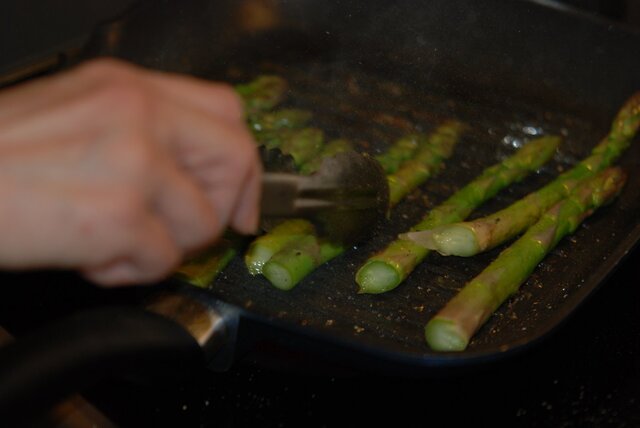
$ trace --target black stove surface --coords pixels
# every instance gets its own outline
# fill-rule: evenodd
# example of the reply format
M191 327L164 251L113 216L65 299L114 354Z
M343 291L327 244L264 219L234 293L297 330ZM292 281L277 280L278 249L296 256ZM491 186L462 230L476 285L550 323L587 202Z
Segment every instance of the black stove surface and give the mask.
M334 427L347 425L377 425L389 420L398 426L421 426L445 420L451 426L473 421L478 426L538 427L640 427L640 288L638 284L639 249L635 249L612 276L566 323L544 340L520 355L488 365L446 375L415 378L361 371L348 367L331 366L308 355L275 350L268 357L251 355L238 361L228 372L216 373L199 368L190 379L149 381L132 377L115 378L83 393L85 397L120 427L242 427L246 426L285 427ZM2 288L2 314L13 313L14 324L7 319L5 325L18 330L29 324L38 324L53 313L46 308L55 304L55 311L63 312L74 306L84 306L108 299L134 301L144 290L123 290L114 294L76 284L48 284L44 282L11 294L13 304L7 296L8 288ZM34 291L40 296L37 315L15 314L27 298L33 298Z
M392 420L395 426L423 426L445 420L449 426L471 421L479 426L540 427L640 427L640 288L638 282L640 249L636 249L616 273L555 333L522 355L465 373L438 378L393 377L324 366L313 360L304 360L290 372L270 368L270 362L241 361L225 374L201 370L189 382L155 385L119 380L89 391L86 396L116 422L126 426L232 427L253 426L294 427L324 427L376 425ZM304 364L315 366L317 373L310 368L305 369Z

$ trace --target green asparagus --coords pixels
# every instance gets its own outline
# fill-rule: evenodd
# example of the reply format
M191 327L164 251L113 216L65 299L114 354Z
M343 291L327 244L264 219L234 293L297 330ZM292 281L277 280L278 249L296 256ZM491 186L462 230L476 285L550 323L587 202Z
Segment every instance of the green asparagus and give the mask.
M311 174L319 169L323 160L329 157L352 150L353 150L353 145L350 140L342 139L335 139L330 141L323 147L318 156L301 165L300 169L300 173L305 174Z
M248 121L250 129L258 137L262 134L273 132L285 129L297 129L306 125L310 120L312 116L312 112L305 110L287 108L271 111L261 112L249 116Z
M288 84L283 78L273 75L263 75L247 83L236 85L235 90L243 99L245 106L245 110L247 114L251 115L261 111L269 110L282 102L286 95L288 88Z
M298 240L292 242L287 246L275 254L264 266L262 270L263 275L276 287L282 290L290 290L301 280L316 268L342 253L345 249L340 245L322 240L313 234L309 234Z
M450 120L440 126L419 145L415 154L412 158L402 163L398 170L394 173L388 176L389 189L390 193L390 205L395 205L409 193L419 186L441 169L444 164L444 160L450 157L462 131L464 130L464 125L456 121Z
M454 194L444 202L430 211L411 231L419 231L432 228L439 225L460 221L466 217L476 208L507 186L522 179L531 172L536 170L552 157L560 141L558 137L549 136L536 139L525 145L513 155L499 163L484 170L481 175ZM380 252L369 259L357 272L356 279L361 293L382 293L396 288L428 254L428 250L408 240L398 238Z
M290 289L320 265L344 252L345 247L322 240L315 235L305 237L305 240L292 242L287 250L276 254L263 266L262 273L277 287L283 289ZM461 123L453 121L448 121L438 128L434 133L423 138L417 138L421 143L417 154L419 161L409 160L402 164L397 173L388 177L389 181L396 177L402 177L403 181L397 179L395 183L403 183L403 187L397 187L396 195L405 195L413 190L433 173L439 169L446 158L450 155L453 148L463 127Z
M237 253L242 241L241 237L235 235L230 237L225 237L219 240L215 245L183 263L176 272L176 276L198 287L206 287L210 285L217 276L228 264Z
M473 279L426 324L425 337L430 347L439 351L460 351L466 348L471 338L497 308L511 295L516 292L542 259L548 254L563 237L574 232L581 222L597 208L609 202L620 192L625 180L625 174L618 168L609 168L597 175L586 179L573 189L569 197L557 203L549 210L518 240L503 252L486 269Z
M277 146L283 153L293 156L295 165L299 168L304 164L308 162L319 154L322 148L324 141L324 134L320 129L314 128L302 128L304 129L290 131L281 133L282 139ZM267 148L274 148L273 145L267 145Z
M261 274L264 264L271 259L273 255L291 243L299 240L310 234L314 234L315 228L309 221L301 219L293 219L285 221L277 226L267 233L255 239L250 245L244 256L246 266L252 275L256 275Z
M547 185L523 198L506 208L486 217L466 222L437 227L420 233L413 234L411 238L444 255L470 256L495 247L519 234L536 221L545 210L562 198L567 196L580 180L601 171L609 166L628 148L640 125L640 92L631 97L621 109L614 120L609 135L594 148L591 155Z
M417 149L425 140L425 134L411 134L398 139L386 152L375 157L381 165L386 174L396 173L402 163L412 158Z

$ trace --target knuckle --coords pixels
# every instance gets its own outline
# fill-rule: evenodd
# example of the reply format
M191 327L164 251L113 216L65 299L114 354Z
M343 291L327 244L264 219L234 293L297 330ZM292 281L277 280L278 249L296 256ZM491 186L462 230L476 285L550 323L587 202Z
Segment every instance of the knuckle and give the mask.
M153 110L152 96L138 80L133 78L114 76L103 82L100 88L96 91L96 95L99 105L108 113L113 113L122 115L139 123L144 123L149 121Z
M134 67L123 61L113 58L106 57L91 60L84 63L78 67L78 71L81 76L93 80L101 81L106 79L121 78L134 74Z
M89 96L92 103L97 106L99 110L105 114L131 118L139 122L149 118L153 108L153 95L138 72L128 65L110 60L100 60L100 63L87 65L80 72L91 77L95 82Z

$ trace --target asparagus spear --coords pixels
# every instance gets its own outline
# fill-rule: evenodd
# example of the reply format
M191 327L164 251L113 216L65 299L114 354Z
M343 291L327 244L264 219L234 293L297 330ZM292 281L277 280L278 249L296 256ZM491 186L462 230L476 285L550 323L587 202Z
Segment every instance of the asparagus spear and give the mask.
M420 145L425 141L425 134L411 134L398 139L387 151L382 154L375 157L381 164L386 174L391 174L397 172L401 164L412 157Z
M442 168L445 159L450 157L464 127L462 123L456 121L450 120L440 126L419 145L414 157L404 162L396 172L388 176L389 189L390 193L390 203L392 206L396 204L409 193L423 183Z
M282 290L289 290L317 267L321 265L342 253L344 249L341 245L322 240L313 234L310 234L292 242L274 255L264 266L262 272L265 277L276 287Z
M308 123L312 116L311 112L306 110L294 109L289 108L287 109L281 109L273 111L261 112L249 116L248 120L250 129L259 136L263 133L275 132L284 129L297 129L302 127Z
M253 275L257 275L263 272L263 265L276 253L288 246L292 246L292 242L299 242L302 244L307 241L309 236L315 238L315 227L309 222L302 219L291 219L283 222L268 233L260 237L253 241L245 255L245 263L249 271ZM352 145L350 141L343 139L336 139L328 143L322 150L319 156L302 165L300 169L302 174L309 174L315 172L324 158L352 149ZM302 245L303 250L310 251L310 245ZM275 284L279 288L286 288ZM276 283L282 282L275 279ZM275 278L277 274L272 274ZM271 270L275 271L276 267Z
M560 137L548 136L533 140L524 146L513 155L499 163L485 169L480 176L455 193L444 202L433 209L415 226L411 230L418 231L432 228L436 226L462 220L466 217L477 207L492 197L505 187L524 178L529 173L536 170L551 158L560 142ZM356 279L361 293L382 293L397 287L428 254L428 250L408 240L399 239L394 241L383 250L369 259L357 272Z
M269 110L281 103L285 96L288 89L287 83L283 78L273 75L263 75L247 83L236 85L235 89L238 94L242 97L245 104L245 109L248 114L253 114L257 112Z
M263 274L277 287L283 289L290 289L320 265L344 252L345 247L322 240L315 235L308 237L303 241L292 242L289 247L281 253L277 253L263 266ZM446 158L450 155L459 135L464 126L458 122L450 121L440 126L434 133L424 138L419 138L423 143L418 149L418 157L421 162L410 160L404 163L395 175L388 176L389 180L402 176L403 180L396 180L396 195L406 195L430 176L430 174L439 169ZM398 184L403 182L403 188ZM399 200L395 199L392 204Z
M308 235L313 233L315 228L309 221L301 219L291 219L284 222L277 226L267 233L255 239L250 245L245 254L245 263L249 271L253 275L257 275L261 273L264 265L272 256L292 242L299 240Z
M473 279L426 324L425 336L430 348L441 351L459 351L465 349L471 337L499 306L511 295L516 292L542 259L548 254L563 237L574 232L581 222L597 208L609 202L620 192L625 180L625 174L618 168L610 168L581 182L571 193L569 197L557 203L549 210L518 240L503 252L486 269Z
M267 143L267 148L272 148L277 147L285 154L292 155L295 165L299 168L305 163L317 156L321 150L324 142L324 134L320 129L314 128L304 128L299 130L294 130L286 132L281 132L280 139L276 145Z
M437 251L444 255L471 256L494 247L516 236L536 221L543 212L560 199L567 196L580 180L601 171L611 165L629 146L640 125L640 92L631 97L620 110L613 122L610 133L593 150L591 155L580 162L573 168L560 175L557 179L506 208L486 217L466 222L437 227L430 230L412 234L409 238Z
M311 174L319 169L324 159L354 149L351 141L344 139L334 139L327 143L322 149L318 156L317 156L300 166L300 172L303 174Z
M236 236L225 237L218 241L215 245L183 263L178 269L176 273L177 277L185 280L193 285L200 287L207 287L228 264L237 253L241 242L241 237Z

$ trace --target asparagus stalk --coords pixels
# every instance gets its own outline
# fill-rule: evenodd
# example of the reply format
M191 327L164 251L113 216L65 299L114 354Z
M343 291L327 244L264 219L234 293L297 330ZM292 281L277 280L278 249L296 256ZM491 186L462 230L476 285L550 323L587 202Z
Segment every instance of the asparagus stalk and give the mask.
M266 145L268 149L277 147L285 154L291 155L294 159L294 163L298 168L320 154L324 141L324 134L320 129L314 128L303 128L303 129L280 133L280 139L271 141L271 143Z
M417 224L410 230L418 231L461 220L468 216L474 209L495 195L502 189L514 182L520 181L531 172L536 170L551 158L560 142L560 137L548 136L533 140L524 146L513 155L499 163L485 169L477 178L455 193L444 202L433 209ZM428 250L413 242L403 239L398 239L389 244L386 248L369 259L357 272L356 279L361 293L369 293L376 294L386 292L398 286L428 254Z
M320 239L315 235L304 238L305 240L292 242L287 249L275 254L263 267L262 272L276 287L285 290L291 289L301 280L319 266L344 252L345 247ZM463 127L459 122L449 121L440 126L433 134L417 140L423 140L423 145L418 148L418 156L420 163L410 159L402 165L396 174L388 176L389 181L400 176L404 179L395 181L398 185L395 195L406 195L425 180L434 172L441 168L442 163L451 153L454 146Z
M574 232L583 220L599 207L611 201L620 191L625 181L625 174L618 168L610 168L581 182L571 193L569 197L557 203L549 210L518 240L503 252L486 269L473 279L426 324L425 337L430 347L440 351L460 351L466 348L471 338L490 316L507 298L518 290L520 286L530 275L538 264L555 246L563 237Z
M251 275L257 275L263 273L263 266L276 253L295 242L305 243L309 236L315 239L315 228L309 221L301 219L291 219L285 221L269 232L253 241L245 255L245 263ZM302 174L309 174L315 172L324 158L352 149L352 145L350 141L343 139L336 139L328 143L322 150L319 156L302 165L301 170ZM283 281L276 278L283 276L273 272L270 276L274 277L275 285L279 288L286 289L286 286L277 286ZM309 251L311 247L308 243L299 251ZM275 272L277 268L273 267L270 271ZM322 249L315 252L323 253ZM320 264L319 259L314 259Z
M420 145L425 141L425 134L412 134L400 138L385 152L375 157L382 166L386 174L391 174L397 172L402 163L412 158L412 157Z
M609 166L628 148L640 125L640 92L631 97L620 110L613 122L610 133L594 148L590 156L584 159L573 168L560 175L557 179L506 208L488 216L469 222L456 223L413 234L409 237L430 249L436 250L444 255L470 256L495 247L519 234L536 221L543 212L559 200L567 196L580 180L593 175Z
M273 75L263 75L247 83L236 85L235 90L242 98L245 104L245 110L250 115L257 112L269 110L282 102L286 95L288 88L287 82L283 78Z
M351 141L344 139L334 139L327 143L322 149L319 155L313 158L307 162L300 166L300 172L303 174L311 174L317 171L320 167L323 160L329 157L352 150L354 149Z
M415 189L440 170L444 164L444 160L450 157L464 127L462 123L456 121L450 120L440 126L420 144L414 156L410 159L401 164L400 168L394 173L388 176L389 189L390 193L390 203L392 206L396 204L409 193Z
M315 228L309 221L301 219L291 219L280 224L267 233L255 239L250 245L244 256L245 263L249 271L253 275L261 274L264 264L271 259L273 255L291 243L299 240L310 234L314 233Z
M221 271L226 267L233 257L237 254L241 241L238 235L233 237L225 237L218 241L216 245L206 250L182 264L176 272L176 276L196 286L203 288L209 286Z
M250 129L259 137L262 134L287 129L298 129L304 126L308 123L312 116L311 112L306 110L294 109L281 109L273 111L261 112L249 116L248 120Z
M341 245L322 240L313 234L310 234L292 242L274 255L264 266L262 272L265 277L276 287L282 290L290 290L301 280L316 268L342 253L344 249Z

